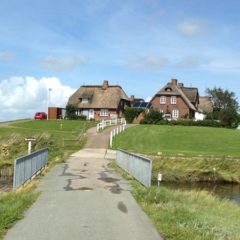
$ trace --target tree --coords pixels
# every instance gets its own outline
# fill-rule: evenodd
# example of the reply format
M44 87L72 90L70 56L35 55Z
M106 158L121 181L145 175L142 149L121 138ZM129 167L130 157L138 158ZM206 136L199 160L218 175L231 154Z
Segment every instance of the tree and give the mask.
M72 104L68 104L66 107L66 117L69 119L77 119L77 114L76 114L78 107L76 105Z
M239 116L238 114L239 106L236 96L235 98L235 93L228 90L225 90L221 88L217 88L215 87L212 89L207 88L206 93L209 94L212 100L213 106L213 112L207 115L209 119L210 118L217 120L219 120L222 126L226 127L235 128L238 126L239 122Z
M213 111L215 111L219 112L224 109L228 109L231 108L236 110L237 112L239 108L239 107L237 99L235 96L235 93L228 90L225 90L221 88L218 88L214 87L213 89L209 89L209 88L206 89L206 93L211 97L213 104Z

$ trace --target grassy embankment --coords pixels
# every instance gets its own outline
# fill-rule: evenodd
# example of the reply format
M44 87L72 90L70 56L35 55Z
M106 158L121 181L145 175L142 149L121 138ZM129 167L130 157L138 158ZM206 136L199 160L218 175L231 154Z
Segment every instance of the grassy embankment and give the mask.
M240 150L239 146L240 138L240 131L236 130L219 128L195 127L173 126L141 125L129 129L123 133L114 138L113 145L114 148L119 148L138 153L149 155L153 160L153 181L156 181L157 172L162 172L164 181L213 181L240 182Z
M152 126L148 125L131 128L119 135L114 140L114 147L119 148L138 153L149 155L153 158L154 174L154 179L159 170L163 175L163 179L167 181L201 181L207 180L232 181L239 182L240 178L240 150L238 144L240 140L240 131L236 130L210 128L171 126ZM128 176L133 186L133 195L153 221L161 234L168 239L174 240L207 239L228 239L235 240L239 239L240 233L240 208L227 200L221 200L204 191L191 191L171 190L164 187L156 188L158 187L145 188ZM213 168L217 169L213 177ZM126 177L127 173L121 173Z
M95 125L95 122L77 121L69 121L66 120L62 121L29 121L10 124L8 127L0 127L0 146L7 145L9 154L6 157L0 156L0 167L3 165L12 165L15 158L28 154L27 153L27 143L23 140L27 137L35 137L37 141L33 142L32 150L34 151L45 147L49 147L49 164L52 165L65 160L71 153L80 149L83 145L86 139L84 136L80 138L80 133L85 131L90 127ZM24 211L34 202L38 195L30 190L27 190L16 193L4 194L0 195L0 239L2 239L4 233L14 222L22 217ZM63 139L69 139L65 141L63 146Z
M115 168L124 178L131 182L132 186L132 194L147 214L152 220L158 230L165 239L174 240L218 240L222 239L227 240L238 240L240 235L240 208L227 200L217 198L204 191L187 191L173 190L163 187L158 188L156 187L145 188L125 172L118 167L115 163L111 163L111 166Z

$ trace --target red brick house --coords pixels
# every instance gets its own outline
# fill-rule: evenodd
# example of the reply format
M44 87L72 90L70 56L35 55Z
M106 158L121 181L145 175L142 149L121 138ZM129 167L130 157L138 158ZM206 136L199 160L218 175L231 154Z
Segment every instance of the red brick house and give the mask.
M190 119L195 117L195 112L199 111L198 110L199 98L198 88L186 87L185 88L183 83L178 83L177 79L172 79L171 82L167 83L163 88L158 91L152 99L151 102L152 108L161 112L173 119L184 118L190 118Z
M80 116L84 115L88 119L103 120L115 118L119 117L123 117L123 114L125 106L130 106L130 100L121 87L117 85L110 85L106 79L102 85L84 85L79 88L68 100L68 104L73 104L78 106L78 110L77 114Z

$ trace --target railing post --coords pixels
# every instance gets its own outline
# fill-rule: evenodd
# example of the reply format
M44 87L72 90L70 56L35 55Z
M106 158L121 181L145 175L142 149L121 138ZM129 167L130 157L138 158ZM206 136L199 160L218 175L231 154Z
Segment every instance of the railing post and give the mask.
M112 130L110 133L110 148L112 148L112 144L113 136Z

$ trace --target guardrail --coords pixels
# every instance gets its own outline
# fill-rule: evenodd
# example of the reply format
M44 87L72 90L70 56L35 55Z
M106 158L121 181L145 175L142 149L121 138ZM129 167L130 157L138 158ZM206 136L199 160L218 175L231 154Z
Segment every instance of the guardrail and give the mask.
M126 126L126 122L125 118L116 118L118 119L103 120L99 123L97 125L97 132L98 132L102 129L106 128L108 126L116 125L125 124Z
M120 167L130 174L137 180L144 185L144 186L149 187L151 186L152 170L152 160L148 158L132 153L122 150L118 149L120 150L117 150L117 155L116 162L118 165Z
M48 150L49 149L45 148L25 156L19 158L14 161L14 168L13 185L14 190L24 184L27 180L31 179L36 175L47 165L48 161Z

